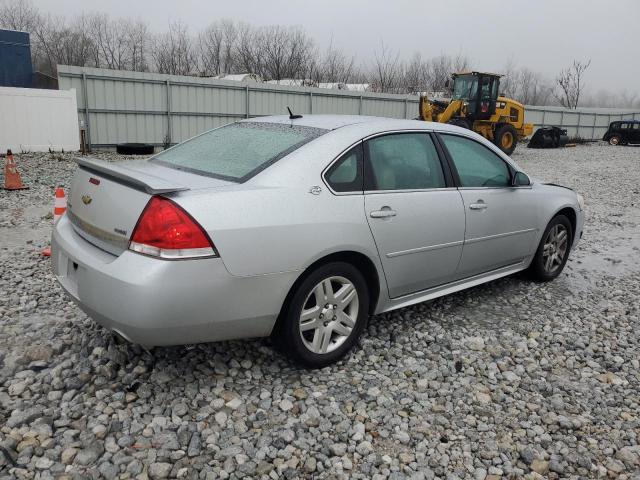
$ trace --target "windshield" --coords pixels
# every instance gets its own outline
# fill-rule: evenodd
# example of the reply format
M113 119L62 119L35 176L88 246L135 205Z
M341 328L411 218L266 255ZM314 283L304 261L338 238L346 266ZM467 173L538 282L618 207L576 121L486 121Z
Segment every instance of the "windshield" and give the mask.
M154 156L150 161L174 168L223 179L239 182L245 181L286 155L328 131L324 129L285 124L250 122L240 122L212 130L188 140Z
M454 85L452 99L458 99L467 100L472 99L476 97L477 87L477 77L473 75L464 75L460 76L456 76L454 80Z

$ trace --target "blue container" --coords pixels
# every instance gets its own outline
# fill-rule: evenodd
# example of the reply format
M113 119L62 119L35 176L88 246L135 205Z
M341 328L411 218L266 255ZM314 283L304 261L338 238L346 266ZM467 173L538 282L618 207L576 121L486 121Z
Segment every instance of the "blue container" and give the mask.
M28 88L32 86L32 68L30 42L29 33L23 32L0 29L0 86L19 87Z

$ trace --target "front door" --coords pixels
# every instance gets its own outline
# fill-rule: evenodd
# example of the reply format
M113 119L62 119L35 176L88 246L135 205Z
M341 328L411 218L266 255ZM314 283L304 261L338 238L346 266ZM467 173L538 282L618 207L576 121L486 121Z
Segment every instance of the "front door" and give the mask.
M466 137L442 133L440 137L449 154L458 176L466 214L465 240L462 257L456 278L464 278L521 262L532 253L537 232L539 211L533 200L530 186L511 187L511 170L506 162L490 149L476 141Z
M449 282L453 279L461 256L464 237L465 219L464 206L459 192L445 181L442 165L432 138L428 133L420 132L386 134L369 140L365 144L365 213L375 240L389 289L389 293L392 298L408 294Z

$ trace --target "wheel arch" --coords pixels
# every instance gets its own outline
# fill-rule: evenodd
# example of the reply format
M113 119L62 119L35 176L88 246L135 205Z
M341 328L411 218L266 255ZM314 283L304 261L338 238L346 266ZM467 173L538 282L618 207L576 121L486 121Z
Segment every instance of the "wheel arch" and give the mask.
M572 232L572 236L575 236L577 225L577 213L573 207L569 206L565 206L557 211L549 220L547 224L554 218L560 215L566 216L569 220L571 224ZM572 242L574 238L572 237Z
M277 324L285 309L289 303L296 289L305 278L318 267L325 264L333 262L343 262L351 264L361 272L365 279L369 292L370 297L369 308L369 315L375 312L380 297L381 289L381 282L385 280L375 262L367 255L361 252L354 250L342 250L325 254L308 265L298 276L290 288L283 302L278 317Z

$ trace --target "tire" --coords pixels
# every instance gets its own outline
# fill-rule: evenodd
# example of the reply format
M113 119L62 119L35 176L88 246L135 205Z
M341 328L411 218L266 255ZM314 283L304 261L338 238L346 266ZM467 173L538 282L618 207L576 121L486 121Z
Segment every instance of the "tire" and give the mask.
M152 155L154 152L154 146L150 144L140 143L122 143L116 145L116 153L124 155Z
M619 145L622 143L620 135L615 135L615 134L610 137L609 136L608 142L610 145L615 146Z
M550 221L543 234L535 255L529 268L529 273L534 280L542 282L547 282L556 278L563 270L568 259L573 241L573 233L571 223L567 217L563 215L558 215ZM564 241L554 242L553 237L563 231L565 232ZM549 261L549 255L555 255L560 252L562 258Z
M512 125L508 124L504 124L497 127L494 133L494 144L504 152L508 155L511 155L515 149L517 145L518 138L516 129Z
M456 117L451 119L447 122L448 124L456 126L467 129L471 129L471 123L466 119L458 117Z
M333 262L318 267L295 284L271 336L274 343L279 350L294 361L308 368L322 368L335 362L344 356L355 344L367 322L369 305L369 293L365 279L358 269L349 263L341 262ZM333 295L341 292L342 288L347 288L339 296L347 295L342 304ZM303 309L309 312L308 319L301 320Z

